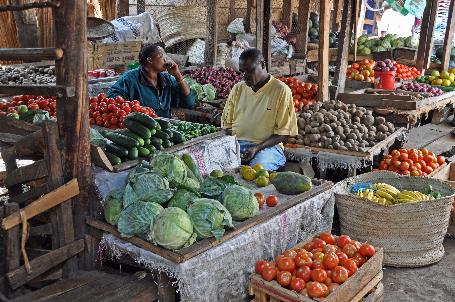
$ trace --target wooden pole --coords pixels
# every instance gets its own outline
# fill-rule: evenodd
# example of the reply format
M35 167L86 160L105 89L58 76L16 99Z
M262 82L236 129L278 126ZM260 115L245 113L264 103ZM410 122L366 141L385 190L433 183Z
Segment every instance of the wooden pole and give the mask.
M334 31L338 31L339 26L338 17L340 6L344 5L343 4L343 0L334 0L333 5L332 17L331 22L331 30Z
M455 31L455 0L451 0L449 10L447 23L445 36L443 50L442 62L441 66L441 70L446 70L449 68L450 56L451 56L452 42L454 37Z
M217 53L217 26L218 28L217 21L217 7L216 0L207 0L207 36L206 40L204 57L206 65L215 65L216 61Z
M30 61L53 60L60 60L63 56L63 50L59 48L0 48L0 60L17 60Z
M318 80L318 101L328 101L330 97L329 94L329 42L330 20L330 0L320 0L320 11L319 44L319 57Z
M228 23L232 22L235 18L235 0L229 0L229 14ZM246 22L246 19L245 20Z
M32 48L38 46L37 21L36 16L36 9L30 9L32 10L18 11L13 11L19 42L20 47L25 48ZM24 0L11 0L11 5L19 5L24 4Z
M251 13L253 5L253 1L255 0L247 0L247 5L246 14L245 18L244 23L245 32L247 33L251 33Z
M20 227L19 225L7 231L4 240L5 244L4 267L5 273L8 273L16 269L20 266L20 257L21 253L20 246ZM19 211L19 207L17 203L9 203L4 205L4 216L7 217ZM5 277L5 287L7 290L7 295L11 294L11 291Z
M355 62L357 59L357 47L359 34L358 33L358 29L359 27L357 26L359 17L360 4L359 1L361 0L354 0L355 5L354 6L354 46L353 44L354 50L353 57Z
M55 10L55 15L56 33L56 45L64 49L65 53L63 59L56 62L56 81L58 85L72 86L75 90L75 97L57 97L57 112L59 132L59 136L63 144L62 152L63 174L65 182L77 177L80 190L80 195L72 199L75 234L76 239L83 239L86 230L85 217L91 213L89 202L94 199L90 196L91 180L88 103L87 84L87 39L86 16L87 5L86 1L61 1L59 9ZM84 258L79 262L84 264Z
M272 0L263 0L263 28L264 34L262 42L263 42L263 48L262 46L263 55L265 60L267 71L269 71L270 73L271 67L271 30L272 26L271 21L271 14Z
M416 66L418 70L422 71L428 67L429 60L432 46L433 39L433 35L435 19L437 11L437 6L438 0L427 0L427 4L422 18L422 24L420 34L419 46L418 48L417 55Z
M129 16L129 0L118 0L117 5L117 17Z
M430 15L429 26L427 35L427 39L425 51L424 63L424 67L425 69L429 67L433 45L434 31L436 21L438 5L439 0L432 0L431 11Z
M256 3L256 48L262 51L263 51L264 27L264 21L263 17L264 13L264 0L257 0Z
M353 13L353 8L354 0L344 0L342 15L340 35L339 38L340 44L337 51L337 59L334 83L337 87L334 98L336 99L338 93L344 92L348 62L349 55L349 51L353 25L352 21Z
M311 0L300 0L298 8L298 21L296 43L296 53L295 58L304 58L306 57L308 41L309 22Z
M291 29L292 23L292 0L283 0L282 20L282 23L287 26L288 26L289 29Z
M140 14L145 12L145 0L137 0L137 14Z

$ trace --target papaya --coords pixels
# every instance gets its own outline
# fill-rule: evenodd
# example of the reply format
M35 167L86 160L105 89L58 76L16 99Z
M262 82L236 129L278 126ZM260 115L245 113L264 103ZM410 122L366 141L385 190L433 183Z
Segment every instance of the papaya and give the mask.
M280 172L270 181L275 187L279 193L290 195L295 195L300 194L309 190L312 188L312 183L310 178L304 175L299 174L294 172Z

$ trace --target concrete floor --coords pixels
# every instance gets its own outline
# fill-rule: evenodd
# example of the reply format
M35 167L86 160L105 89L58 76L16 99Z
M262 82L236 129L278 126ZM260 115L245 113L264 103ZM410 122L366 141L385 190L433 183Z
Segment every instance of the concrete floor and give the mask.
M384 278L383 282L385 291L384 298L384 302L399 302L403 301L410 302L419 302L423 301L440 302L444 302L455 301L455 240L446 238L444 242L445 254L442 260L435 264L425 267L409 269L403 268L384 268Z

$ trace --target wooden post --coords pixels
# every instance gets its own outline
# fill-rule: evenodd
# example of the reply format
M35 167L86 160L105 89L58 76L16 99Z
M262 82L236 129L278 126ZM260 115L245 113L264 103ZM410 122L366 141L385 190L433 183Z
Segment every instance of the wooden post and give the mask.
M13 13L17 30L19 44L21 48L32 48L38 46L37 21L36 16L36 9L29 10L19 11L14 11ZM28 1L20 0L11 0L11 5L20 5L25 3Z
M244 23L245 32L247 33L251 33L251 13L253 5L253 1L255 0L247 0L247 5L246 14L245 18Z
M216 61L217 53L217 12L217 7L216 0L207 0L207 35L205 47L204 60L206 65L215 65Z
M288 26L289 29L291 29L292 23L292 0L283 0L282 19L282 23L287 26Z
M22 226L18 225L5 232L7 233L4 240L5 244L5 254L4 259L5 273L8 273L16 269L20 266L20 257L21 253L20 248L20 227ZM9 203L4 205L4 216L7 217L12 214L19 211L19 207L17 203ZM11 292L9 284L5 284L5 288L7 289L7 295ZM5 282L7 282L6 279L5 277Z
M329 95L329 42L330 20L330 0L320 0L320 11L319 44L319 57L318 80L319 84L318 93L318 101L328 101L330 96Z
M228 23L232 22L235 18L235 0L229 0L229 14ZM246 19L245 20L246 22Z
M56 71L57 85L73 86L75 90L75 97L57 97L57 109L59 136L63 143L62 156L64 181L68 181L77 177L80 190L80 195L72 199L75 236L77 240L84 238L86 226L85 218L90 212L89 203L93 198L89 196L91 181L88 104L87 85L87 52L86 43L87 39L86 20L86 13L87 5L86 1L62 1L59 8L55 12L55 26L59 29L56 33L56 45L66 50L63 59L56 62ZM82 258L80 263L84 263Z
M337 59L334 83L337 87L334 97L336 100L338 93L344 92L346 77L347 68L348 64L350 43L352 34L352 27L353 8L354 0L344 0L343 10L342 14L341 27L339 39L340 44L337 51Z
M455 31L455 0L451 0L448 15L445 37L443 49L443 53L441 66L441 70L447 70L449 67L450 58L452 46L452 42L454 37Z
M435 19L437 11L437 4L438 0L427 0L427 4L422 18L422 24L420 34L419 45L418 49L417 54L416 66L418 70L422 71L428 67L428 66L432 43Z
M263 0L263 30L264 34L262 42L263 43L262 50L266 65L267 71L269 71L270 73L271 67L271 30L272 26L271 21L271 17L272 9L271 11L272 4L272 0Z
M145 12L145 0L137 0L137 14L140 14Z
M129 0L118 0L117 5L117 17L119 18L125 16L129 16Z
M355 62L357 59L357 44L359 35L358 32L358 26L359 15L360 5L359 1L361 0L354 0L355 5L354 6L354 46L353 44L354 50L353 57Z
M166 302L172 302L176 301L175 296L176 291L174 287L172 285L171 279L167 276L165 272L160 272L159 275L158 289L158 293L159 301Z
M264 21L263 17L264 13L264 0L257 0L256 3L256 48L260 50L261 51L263 51L264 28Z
M300 0L298 8L298 21L297 32L296 53L295 58L305 58L307 52L308 38L309 24L310 10L311 0Z
M339 26L338 17L340 6L342 6L344 1L342 0L334 0L333 3L333 8L331 20L331 30L334 31L338 31Z

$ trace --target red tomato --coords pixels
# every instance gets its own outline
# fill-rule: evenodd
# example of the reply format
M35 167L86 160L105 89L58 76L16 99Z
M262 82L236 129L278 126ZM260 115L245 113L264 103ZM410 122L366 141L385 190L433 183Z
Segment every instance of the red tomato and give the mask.
M400 170L403 171L407 171L410 167L409 163L405 161L403 162L401 162L400 166Z
M391 153L392 157L395 158L399 158L400 154L401 154L400 151L396 150L393 150Z
M258 202L259 206L259 207L263 207L263 206L265 202L265 198L263 194L261 192L257 192L256 194L255 192L255 196Z
M441 155L437 156L437 162L439 165L443 165L445 162L445 157Z
M344 283L347 280L349 276L349 272L346 268L341 266L338 266L333 269L331 277L333 282L340 284Z
M266 202L267 206L272 207L276 206L278 203L278 197L274 195L269 195L271 196L267 197Z
M306 243L303 247L306 251L311 252L309 251L313 250L313 243L311 242Z
M112 117L110 121L112 125L117 125L119 121L117 117Z
M300 278L294 278L291 280L290 287L291 289L299 293L301 291L305 288L306 284L305 281Z
M89 121L90 124L92 125L96 123L95 119L94 118L90 118Z
M308 255L303 253L300 253L296 255L294 259L295 265L298 267L306 266L310 266L311 265L313 261Z
M264 267L268 265L268 262L265 260L260 260L256 262L255 267L255 272L259 274L261 274L264 268Z
M426 167L422 169L425 173L430 174L435 170L431 167L430 166L426 166Z
M418 155L416 153L413 153L409 154L408 158L414 162L414 163L418 162Z
M323 269L323 267L322 260L321 260L317 259L319 260L314 260L311 266L311 269L319 269L317 268Z
M284 256L282 257L280 257L277 261L277 266L280 271L285 271L292 272L295 268L295 264L292 258Z
M357 248L353 245L355 244L349 243L344 246L342 250L349 258L353 257L357 251Z
M332 234L328 233L321 233L319 236L319 238L323 240L327 244L331 244L331 245L335 244L335 238Z
M326 244L327 243L323 240L319 238L314 238L312 242L313 242L313 249L321 248L322 249Z
M361 257L360 253L356 253L352 259L356 263L357 267L361 268L360 267L366 262L366 260L362 255Z
M105 93L100 93L98 96L98 100L102 100L106 98Z
M336 244L338 245L338 247L342 248L347 244L351 242L351 238L349 236L345 235L343 235L339 236L336 240Z
M320 249L320 251L313 250L313 260L320 260L322 261L324 257L324 253L322 253L322 249Z
M323 247L323 252L324 254L331 253L336 253L337 249L336 245L328 244Z
M334 253L329 253L323 256L323 265L325 269L329 269L330 270L334 268L338 265L339 261L339 260L338 256Z
M52 109L56 109L56 101L53 101L49 103L49 107Z
M322 283L316 282L310 282L312 283L307 283L307 287L306 287L309 297L314 298L319 298L323 297L325 293L325 289Z
M348 275L350 276L355 273L358 269L357 265L354 260L350 259L348 259L344 261L342 265L344 267L347 269L349 274Z
M30 104L27 106L29 110L36 110L40 109L38 104L34 103Z
M115 111L117 110L117 106L113 103L109 103L108 106L108 110L111 111Z
M308 282L311 278L311 273L312 271L310 267L308 266L304 266L297 268L297 270L295 272L295 276L298 278L300 278L306 282Z
M386 161L381 161L379 165L379 170L386 170L388 169L388 165L384 162ZM391 161L390 158L389 161Z
M289 285L291 283L292 275L289 271L279 271L277 274L276 278L278 283L282 286L285 287Z
M263 266L262 274L261 274L263 279L267 281L271 281L275 279L277 274L277 272L275 268L269 266L265 266L264 268Z
M318 268L316 269L314 269L311 273L311 279L314 281L323 283L326 279L327 277L327 273L324 269Z
M399 160L402 161L406 161L408 158L408 154L403 152L404 153L400 153Z

